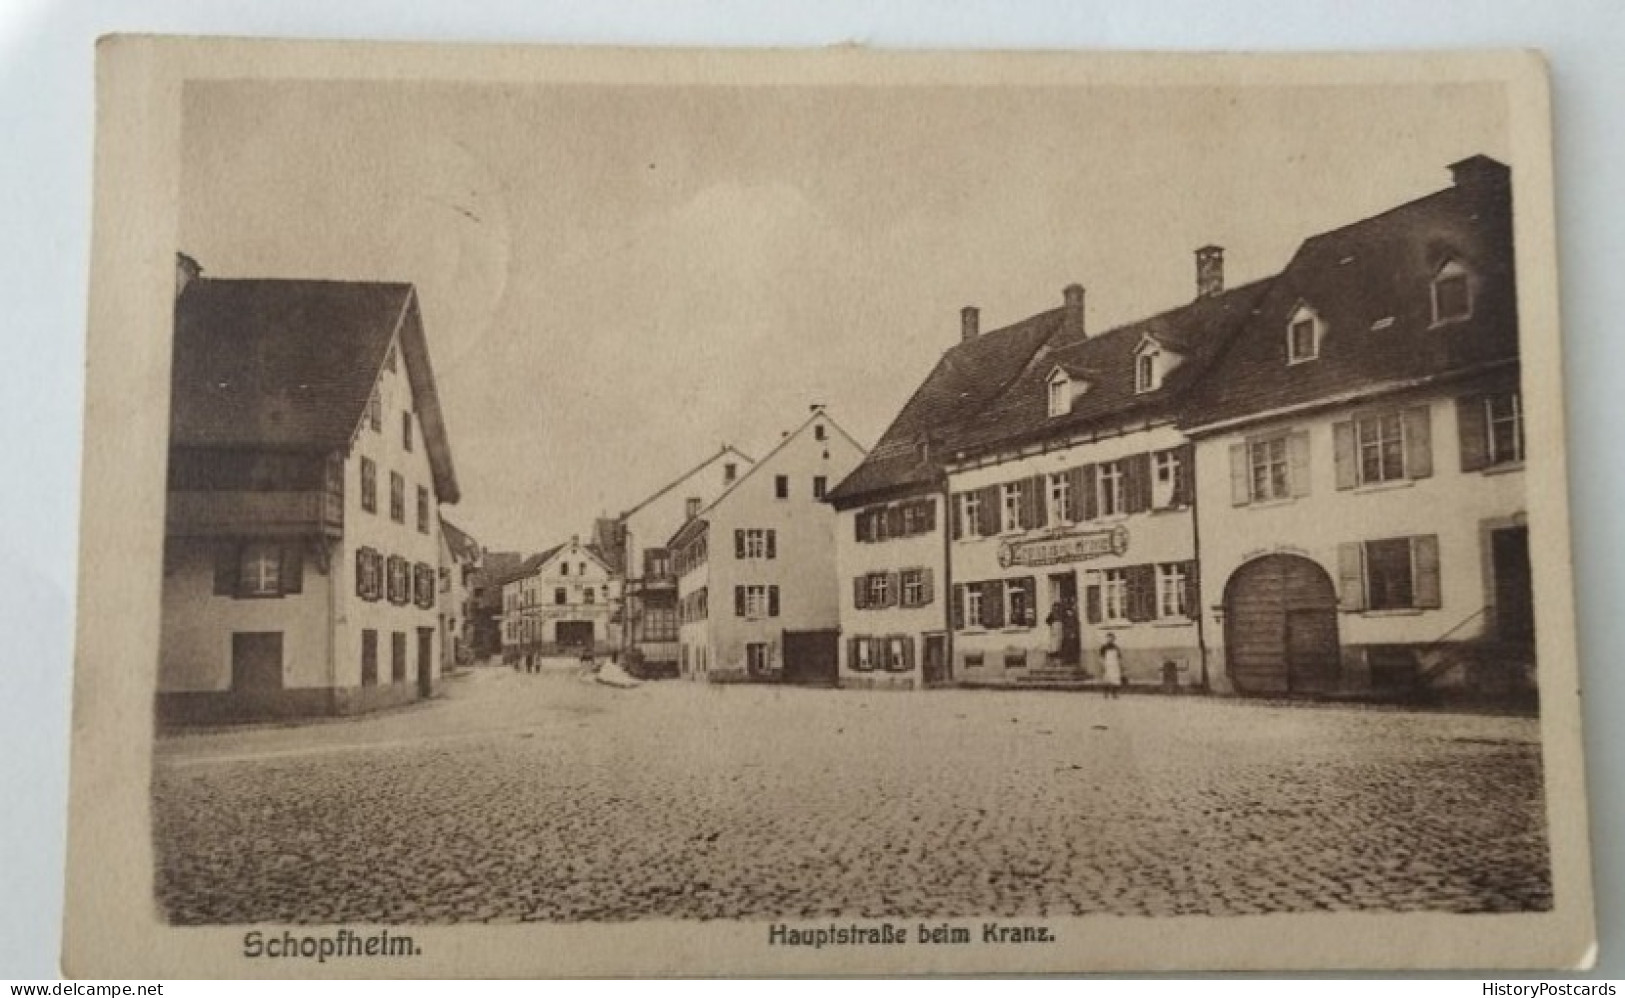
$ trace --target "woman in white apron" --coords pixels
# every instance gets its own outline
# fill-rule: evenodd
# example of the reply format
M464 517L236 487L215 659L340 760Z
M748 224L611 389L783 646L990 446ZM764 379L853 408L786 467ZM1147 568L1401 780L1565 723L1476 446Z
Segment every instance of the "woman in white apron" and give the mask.
M1121 652L1116 642L1115 634L1108 634L1101 650L1103 673L1104 693L1107 698L1117 698L1124 681Z

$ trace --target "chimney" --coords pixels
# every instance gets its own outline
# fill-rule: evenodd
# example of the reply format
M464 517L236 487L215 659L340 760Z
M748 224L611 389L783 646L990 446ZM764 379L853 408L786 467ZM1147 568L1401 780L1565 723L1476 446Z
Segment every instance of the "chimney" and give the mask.
M962 323L962 342L968 342L976 339L979 334L979 309L975 306L965 306L961 311Z
M1217 296L1224 291L1224 283L1223 248L1215 245L1206 245L1195 250L1197 299Z
M1085 335L1084 309L1085 299L1085 288L1080 284L1074 283L1066 286L1063 291L1064 303L1064 321L1066 330L1079 336Z
M1485 155L1478 154L1449 165L1455 186L1470 193L1483 194L1503 191L1509 186L1510 172L1507 166Z
M182 252L176 252L176 283L175 294L178 299L187 286L202 273L202 268L195 259Z

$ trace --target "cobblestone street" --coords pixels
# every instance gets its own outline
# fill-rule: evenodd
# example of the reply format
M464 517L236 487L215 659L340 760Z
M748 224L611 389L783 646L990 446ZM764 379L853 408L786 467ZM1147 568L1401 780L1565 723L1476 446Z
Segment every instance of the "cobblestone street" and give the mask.
M1019 691L938 691L910 694L663 683L616 691L558 671L537 676L487 669L450 681L445 698L380 716L313 724L165 735L158 740L154 784L158 897L176 923L764 918L1233 914L1325 910L1510 911L1551 907L1537 723L1535 719L1142 696L1107 701L1090 695Z

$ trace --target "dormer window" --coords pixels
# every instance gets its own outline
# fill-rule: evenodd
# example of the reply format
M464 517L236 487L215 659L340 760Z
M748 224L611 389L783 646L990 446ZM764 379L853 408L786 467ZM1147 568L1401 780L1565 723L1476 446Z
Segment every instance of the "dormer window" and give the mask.
M1466 267L1456 260L1450 260L1441 267L1434 277L1431 288L1432 321L1434 325L1470 318L1472 309L1471 276Z
M1182 358L1180 354L1169 350L1155 337L1150 334L1143 336L1134 353L1134 384L1136 393L1146 393L1160 389L1169 373L1180 364Z
M1064 368L1056 367L1052 372L1047 383L1048 416L1054 417L1071 413L1074 398L1087 389L1087 383L1075 380Z
M1138 394L1153 390L1157 387L1156 370L1156 354L1148 352L1137 357L1136 366L1135 389Z
M1290 365L1316 359L1319 354L1319 345L1323 329L1323 325L1317 313L1306 305L1300 305L1289 321L1287 333L1287 360Z

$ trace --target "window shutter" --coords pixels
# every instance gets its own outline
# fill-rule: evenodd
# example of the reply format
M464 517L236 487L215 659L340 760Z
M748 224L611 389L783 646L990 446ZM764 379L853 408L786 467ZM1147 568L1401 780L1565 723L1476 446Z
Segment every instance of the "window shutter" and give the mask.
M214 551L215 558L214 565L213 594L219 596L235 596L241 555L239 544L223 542L216 545Z
M769 559L776 559L776 529L768 529L766 532L766 557Z
M734 591L736 616L743 617L746 615L746 602L745 587L741 586L736 586Z
M952 505L950 513L952 539L957 540L962 538L964 531L964 523L962 493L951 493L950 501Z
M965 626L964 595L965 586L961 584L953 584L951 588L951 604L950 608L951 616L951 625L954 630L963 630Z
M1005 623L1004 616L1003 583L999 581L982 582L983 605L982 609L984 626L990 629L1002 627Z
M780 612L780 588L776 585L770 585L768 588L768 617L778 617Z
M280 564L279 579L281 592L285 594L302 594L303 560L301 543L297 541L283 545L280 551Z
M979 512L980 533L984 536L992 536L998 534L1002 527L1001 519L1002 515L1000 488L997 484L980 490L981 505Z
M1099 624L1102 620L1102 607L1101 588L1099 584L1092 584L1085 587L1086 618L1088 623Z
M1406 475L1412 479L1428 478L1433 472L1431 437L1431 416L1430 407L1424 404L1407 408L1403 414Z
M920 606L930 605L934 600L934 588L933 573L930 568L921 568L920 573L921 585Z
M846 644L846 666L849 671L857 671L857 643L859 639L855 638L848 638Z
M910 636L905 636L902 638L903 658L903 666L905 670L912 670L915 663L915 654L914 639Z
M936 525L936 499L927 499L921 501L919 505L923 519L923 532L934 532Z
M1023 578L1024 587L1026 594L1026 618L1022 623L1027 626L1036 626L1037 620L1037 589L1035 577L1031 576Z
M1412 561L1414 574L1413 587L1415 606L1419 608L1434 609L1442 607L1442 599L1438 541L1437 535L1419 535L1411 538Z
M867 541L865 529L865 524L866 514L862 511L858 511L854 516L854 538L857 543L863 543Z
M886 537L899 537L903 535L902 514L902 507L898 505L893 505L885 508L884 513L887 528Z
M1075 508L1082 509L1082 519L1087 520L1092 520L1098 517L1098 498L1096 485L1097 473L1097 467L1093 464L1087 464L1080 469L1081 491L1081 502L1075 498Z
M1310 438L1308 430L1297 430L1288 435L1287 442L1290 486L1291 494L1295 497L1307 496L1310 492Z
M1358 611L1365 609L1365 588L1363 550L1363 545L1356 542L1338 544L1339 590L1339 599L1340 609L1347 611Z
M1030 507L1031 517L1026 525L1030 528L1041 528L1048 525L1049 520L1047 506L1047 475L1040 474L1032 477L1028 483L1028 491L1030 495Z
M1358 466L1353 421L1343 421L1333 425L1335 465L1336 463L1336 489L1343 490L1354 488L1358 483Z
M1190 619L1199 619L1201 614L1200 601L1199 564L1198 560L1189 560L1184 563L1185 578L1184 589L1184 596L1187 614Z
M1173 485L1171 501L1175 507L1191 505L1193 498L1194 449L1191 444L1184 444L1174 449L1175 458L1177 462Z
M1127 592L1128 616L1131 621L1140 622L1156 619L1155 565L1149 564L1131 566L1125 569Z
M1125 482L1125 511L1129 513L1144 512L1150 508L1150 463L1151 457L1148 452L1134 455L1122 462Z
M1250 502L1250 472L1248 458L1248 444L1244 442L1230 445L1230 467L1232 502L1233 506L1244 506Z
M1068 490L1070 495L1071 515L1072 522L1077 522L1084 519L1086 485L1082 466L1067 469L1065 473L1068 484ZM1056 511L1056 517L1059 524L1060 511Z
M354 572L355 576L355 592L358 597L364 599L371 599L367 584L368 571L370 562L369 549L361 548L356 551L355 566Z
M866 609L867 589L867 578L861 575L853 578L853 603L855 609Z
M1485 396L1473 396L1458 399L1456 403L1460 446L1461 472L1471 472L1481 470L1489 464L1488 425Z
M744 559L746 555L745 532L742 528L734 530L735 540L735 553L736 559Z

